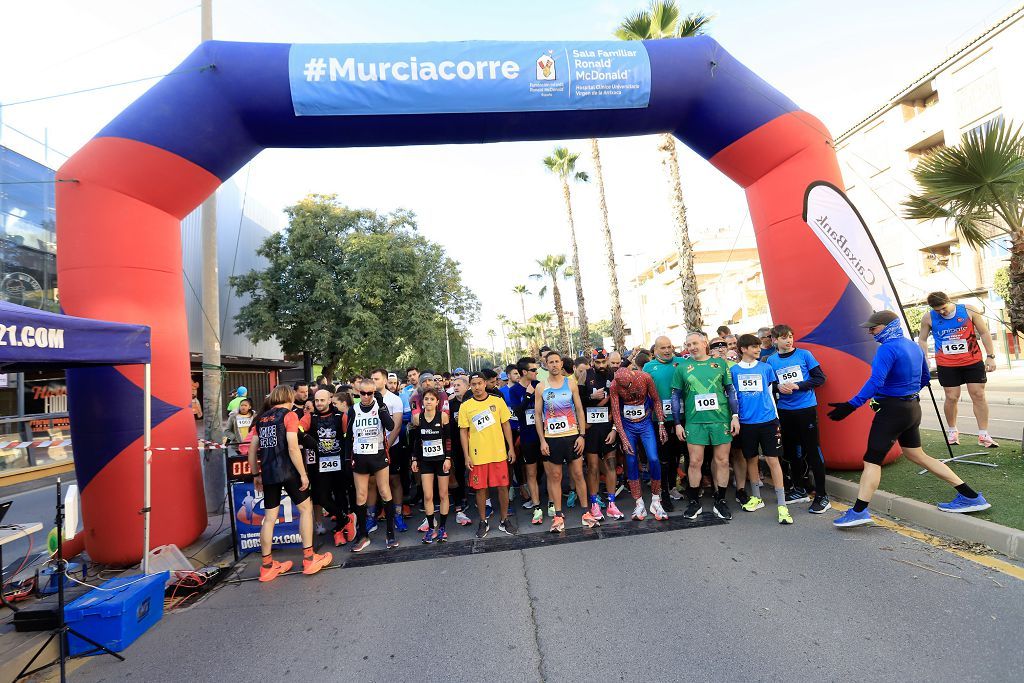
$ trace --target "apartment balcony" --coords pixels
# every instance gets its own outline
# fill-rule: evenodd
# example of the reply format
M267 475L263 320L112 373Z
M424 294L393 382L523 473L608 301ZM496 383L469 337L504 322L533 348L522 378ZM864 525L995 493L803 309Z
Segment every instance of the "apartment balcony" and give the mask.
M909 152L927 149L944 143L944 124L941 107L936 105L924 109L908 120L904 122L901 134L902 148Z

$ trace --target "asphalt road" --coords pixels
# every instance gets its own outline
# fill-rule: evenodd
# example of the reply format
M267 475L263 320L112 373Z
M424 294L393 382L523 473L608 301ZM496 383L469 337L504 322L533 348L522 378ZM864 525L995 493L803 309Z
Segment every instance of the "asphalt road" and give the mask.
M779 527L773 506L752 514L739 512L732 523L550 546L329 570L312 577L286 575L267 585L256 582L224 585L195 606L169 615L127 650L124 664L109 658L93 658L73 674L78 681L267 680L451 681L678 680L865 680L991 681L1016 679L1024 666L1019 639L1024 623L1024 582L878 527L839 532L830 525L834 515L809 516L805 505L794 506L795 526ZM402 535L404 553L418 551L412 532ZM625 525L657 525L651 520Z
M1003 404L989 404L990 418L989 430L994 439L1007 438L1021 440L1024 429L1024 406ZM977 434L977 422L973 413L973 405L961 401L958 405L958 416L957 425L962 434ZM940 429L933 407L925 391L922 395L922 427L930 429ZM941 394L937 395L939 410L943 408ZM965 444L970 443L962 438L960 443Z

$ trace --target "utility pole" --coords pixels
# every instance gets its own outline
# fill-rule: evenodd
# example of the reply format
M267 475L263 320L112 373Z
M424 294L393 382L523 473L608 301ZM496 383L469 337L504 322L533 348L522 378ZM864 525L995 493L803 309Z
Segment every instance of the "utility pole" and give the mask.
M221 442L223 420L222 394L221 343L216 213L217 207L215 191L202 205L201 221L202 239L202 307L204 312L203 355L203 393L205 438L210 441ZM203 461L206 505L209 513L222 512L226 485L223 452L218 450L204 450ZM212 0L201 0L201 41L213 40L212 15Z
M452 366L451 355L450 341L449 332L449 325L447 317L445 315L445 334L446 346L447 368L448 372L451 372L453 368Z

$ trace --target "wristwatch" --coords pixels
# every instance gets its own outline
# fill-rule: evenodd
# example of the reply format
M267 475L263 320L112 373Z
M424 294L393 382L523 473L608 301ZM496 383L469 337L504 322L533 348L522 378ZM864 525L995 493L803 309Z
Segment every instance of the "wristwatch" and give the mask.
M985 356L988 359L996 359L996 356L993 354L989 354Z

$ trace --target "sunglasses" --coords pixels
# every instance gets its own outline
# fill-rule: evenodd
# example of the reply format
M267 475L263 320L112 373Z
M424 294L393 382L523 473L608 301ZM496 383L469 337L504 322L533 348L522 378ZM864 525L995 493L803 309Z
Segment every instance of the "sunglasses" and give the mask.
M538 367L532 367L525 370L528 372L536 372L538 371Z
M361 396L374 396L375 392L373 391L368 391L370 392L365 391L361 391L359 392Z

